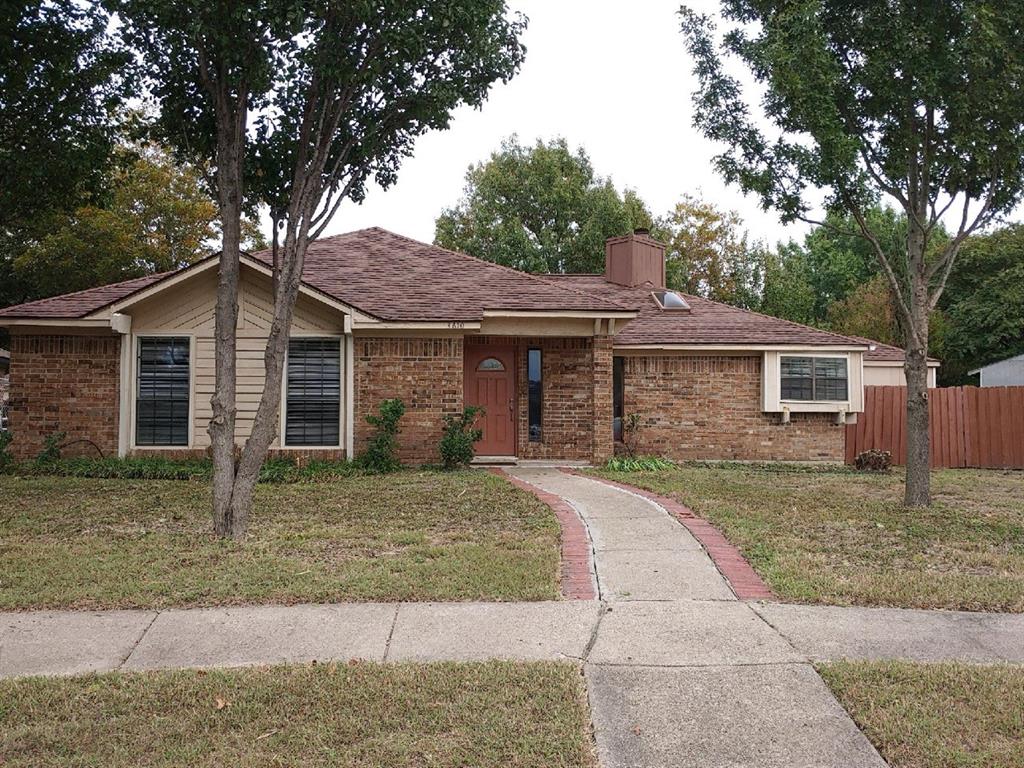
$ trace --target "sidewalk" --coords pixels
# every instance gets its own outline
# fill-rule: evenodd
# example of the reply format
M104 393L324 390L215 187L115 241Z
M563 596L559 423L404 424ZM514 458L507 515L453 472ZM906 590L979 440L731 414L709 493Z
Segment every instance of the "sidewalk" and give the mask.
M382 662L492 659L571 660L584 665L602 766L881 766L885 764L816 674L810 662L843 658L1024 663L1024 616L885 609L837 608L739 601L700 545L681 524L649 500L595 481L551 470L514 469L516 477L565 499L587 525L600 599L534 603L432 603L259 606L160 611L0 613L0 677L31 675L359 659Z

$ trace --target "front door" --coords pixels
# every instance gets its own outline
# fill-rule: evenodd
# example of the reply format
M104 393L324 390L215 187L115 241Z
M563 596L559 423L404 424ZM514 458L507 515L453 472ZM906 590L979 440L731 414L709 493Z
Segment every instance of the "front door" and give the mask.
M465 365L465 402L467 406L478 406L484 408L484 414L477 419L477 425L483 432L483 436L475 445L477 454L484 456L514 456L516 449L515 422L515 355L513 347L484 346L466 346Z

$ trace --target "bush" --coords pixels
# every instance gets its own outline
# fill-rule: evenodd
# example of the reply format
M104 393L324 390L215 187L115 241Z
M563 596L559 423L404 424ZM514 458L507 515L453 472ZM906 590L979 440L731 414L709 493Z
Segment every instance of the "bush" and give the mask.
M404 402L399 399L387 399L380 404L377 415L366 415L367 422L375 427L375 431L366 450L357 459L357 465L367 471L375 473L386 473L395 471L401 468L401 464L397 457L398 444L397 435L399 431L398 423L405 412Z
M45 464L55 462L61 458L61 447L65 440L66 436L66 432L57 432L47 436L44 440L44 444L43 448L37 456L36 462L40 464Z
M210 481L214 470L210 459L171 459L154 456L127 458L79 458L57 459L23 465L19 469L27 474L102 479L188 480ZM291 458L275 458L267 461L260 470L259 483L319 482L352 475L358 471L351 461L313 460L300 468Z
M474 443L482 437L482 431L474 426L476 418L485 412L480 406L467 406L460 415L448 414L444 420L444 432L440 442L440 451L443 468L447 470L459 469L468 465L474 457Z
M887 472L891 469L892 463L892 456L890 452L876 449L871 449L860 453L855 457L854 464L855 468L860 471Z
M616 457L611 459L606 463L605 468L610 471L629 472L661 471L675 467L675 463L665 458L647 456L649 457Z
M12 433L9 431L0 431L0 473L4 473L14 466L14 460L10 450L10 446L12 439Z

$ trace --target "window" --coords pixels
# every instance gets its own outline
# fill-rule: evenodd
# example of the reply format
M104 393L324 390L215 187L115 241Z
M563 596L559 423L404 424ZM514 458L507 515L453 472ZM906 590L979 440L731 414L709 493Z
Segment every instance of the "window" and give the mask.
M290 340L287 359L285 421L285 446L338 446L340 438L340 405L341 383L339 339L301 338Z
M187 446L189 441L190 359L190 340L186 337L153 337L138 339L136 407L136 428L135 443L139 446Z
M540 349L530 348L528 352L527 368L528 378L528 434L530 442L539 442L542 438L542 407L543 393L542 370L542 355Z
M848 399L847 358L802 357L784 357L780 359L781 375L781 399L786 400L823 401L844 401Z
M624 411L624 357L613 357L613 432L614 440L621 441L623 437L622 430Z
M505 371L505 366L501 361L495 358L487 358L480 362L477 368L478 371L491 371L500 372Z

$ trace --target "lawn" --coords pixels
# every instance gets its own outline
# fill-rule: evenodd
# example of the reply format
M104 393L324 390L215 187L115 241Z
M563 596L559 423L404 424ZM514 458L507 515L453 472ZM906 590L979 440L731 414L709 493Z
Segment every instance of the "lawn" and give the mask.
M844 662L820 666L819 671L839 700L893 768L1024 768L1024 668L966 666L952 663L920 664L901 662Z
M478 471L453 472L409 471L383 476L355 476L319 483L258 485L248 540L243 543L219 540L211 533L209 484L204 482L0 476L0 609L70 608L84 609L342 601L453 600L541 600L558 598L559 526L549 507L500 478Z
M933 472L933 505L925 510L908 511L901 506L903 472L880 475L858 473L842 468L807 468L779 465L693 465L655 472L598 472L603 476L673 497L716 525L741 551L780 598L796 602L1024 612L1024 473L989 470L946 470Z
M349 766L363 768L402 766L453 766L582 767L595 765L582 675L572 664L493 662L482 664L380 665L375 664L284 666L236 670L185 671L0 681L0 764L6 766L104 766Z

